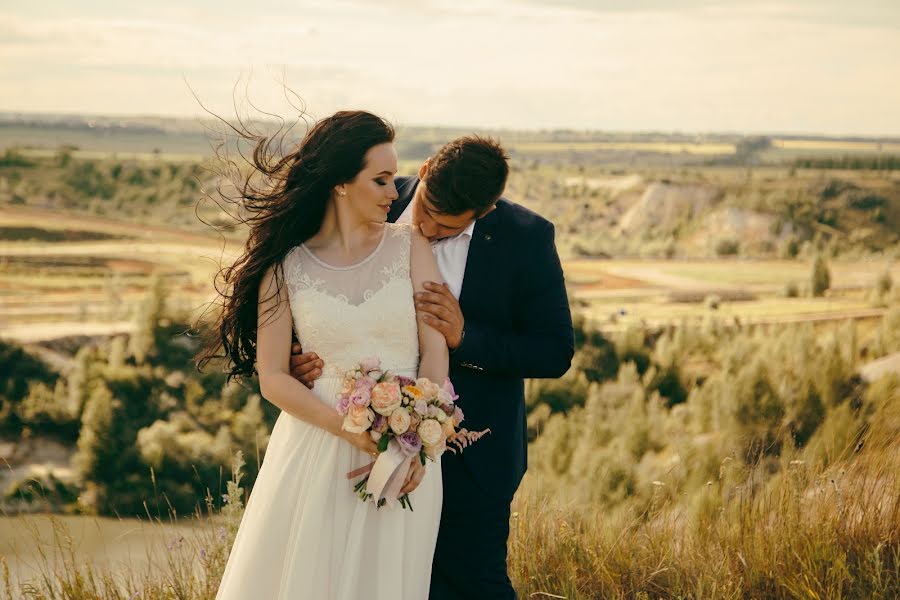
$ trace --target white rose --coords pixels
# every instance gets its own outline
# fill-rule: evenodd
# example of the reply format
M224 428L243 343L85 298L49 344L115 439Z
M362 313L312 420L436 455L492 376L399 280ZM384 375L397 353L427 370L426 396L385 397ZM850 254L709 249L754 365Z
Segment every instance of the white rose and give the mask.
M409 428L411 420L408 412L400 407L392 412L389 418L389 424L392 431L397 435L401 435L406 432Z
M436 445L443 441L444 437L441 425L435 419L424 419L419 425L417 431L421 440L426 447Z

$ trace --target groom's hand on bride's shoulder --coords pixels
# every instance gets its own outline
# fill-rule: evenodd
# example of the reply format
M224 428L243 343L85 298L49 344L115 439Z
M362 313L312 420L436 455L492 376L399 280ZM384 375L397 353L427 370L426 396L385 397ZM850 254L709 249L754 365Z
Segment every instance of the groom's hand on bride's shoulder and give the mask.
M315 352L303 353L301 345L298 342L291 345L290 368L290 372L293 377L298 380L310 389L314 388L314 383L322 374L324 363Z
M424 285L427 291L415 293L415 299L417 310L425 321L445 337L449 350L455 350L461 344L464 326L464 318L459 303L446 284L440 284L427 281Z

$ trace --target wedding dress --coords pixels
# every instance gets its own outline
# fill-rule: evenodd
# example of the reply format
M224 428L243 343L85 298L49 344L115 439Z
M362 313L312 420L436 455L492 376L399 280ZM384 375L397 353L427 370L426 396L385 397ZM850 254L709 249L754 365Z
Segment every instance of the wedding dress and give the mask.
M370 463L373 458L331 434L283 412L276 421L261 469L249 498L217 595L217 600L362 600L426 600L442 502L440 462L427 461L425 480L410 495L414 511L383 507L359 500L345 474ZM370 255L353 266L337 267L325 263L303 244L290 250L283 263L284 284L287 288L294 326L305 352L316 352L327 366L312 390L322 402L335 407L342 374L366 357L379 356L383 367L401 376L416 377L419 352L410 269L410 226L386 224L380 243Z

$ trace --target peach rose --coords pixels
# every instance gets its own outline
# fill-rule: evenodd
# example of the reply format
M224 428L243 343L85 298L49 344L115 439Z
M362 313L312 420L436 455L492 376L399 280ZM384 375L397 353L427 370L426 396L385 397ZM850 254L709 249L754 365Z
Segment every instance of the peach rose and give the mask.
M442 430L445 438L449 439L456 433L455 428L452 417L445 420L442 424Z
M420 400L424 400L424 394L422 390L415 385L410 384L402 388L403 393L414 403Z
M433 446L425 446L425 452L428 457L434 460L436 460L443 454L446 449L446 443L442 440L440 443Z
M401 400L400 388L396 383L388 382L383 382L374 386L371 393L371 407L378 413L385 416L389 416L394 410L400 406Z
M411 420L408 412L400 407L392 412L389 418L389 424L392 431L397 435L401 435L409 430Z
M431 399L436 398L440 389L438 385L425 378L420 378L416 380L416 385L423 393L425 398L430 400Z
M370 408L363 406L352 404L351 405L342 425L342 429L351 433L361 433L369 429L375 417L374 413Z
M444 437L441 425L435 419L424 419L419 425L417 431L423 443L427 447L436 445L443 441Z

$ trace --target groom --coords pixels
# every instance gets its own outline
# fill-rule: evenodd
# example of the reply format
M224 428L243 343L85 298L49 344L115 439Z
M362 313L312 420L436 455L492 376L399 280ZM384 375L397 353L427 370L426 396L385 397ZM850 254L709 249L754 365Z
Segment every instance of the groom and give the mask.
M554 226L538 215L501 197L509 171L506 153L496 141L475 136L467 136L448 143L422 165L417 177L396 177L398 195L387 220L414 224L430 239L446 285L426 284L427 292L416 295L417 311L445 336L450 352L450 375L465 415L464 427L474 432L489 428L492 432L460 454L445 453L442 458L444 501L433 566L430 599L515 599L516 595L507 574L507 546L511 501L527 467L527 442L523 379L559 377L568 370L574 350L573 329L560 261L554 243ZM322 363L313 355L292 356L292 373L307 385L320 374Z

